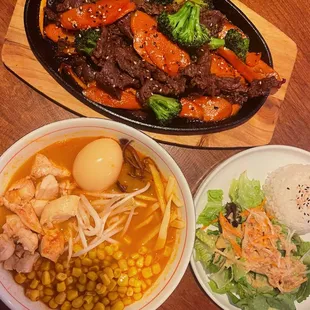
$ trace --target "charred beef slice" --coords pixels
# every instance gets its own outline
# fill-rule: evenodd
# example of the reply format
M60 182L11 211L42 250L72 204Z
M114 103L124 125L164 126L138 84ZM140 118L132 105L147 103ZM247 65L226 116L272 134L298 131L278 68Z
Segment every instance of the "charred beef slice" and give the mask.
M200 22L209 30L211 35L213 36L217 36L222 29L226 18L220 11L216 10L212 10L202 9L200 15Z
M72 8L77 8L82 5L85 1L83 0L65 0L62 2L57 4L56 7L57 12L63 12Z
M118 27L120 32L131 41L133 40L133 35L131 30L131 26L130 24L132 13L129 13L122 18L116 22L117 27Z
M271 77L266 78L259 80L254 80L250 85L248 93L250 98L255 97L268 95L272 88L280 88L284 81L280 81L278 80L273 76Z

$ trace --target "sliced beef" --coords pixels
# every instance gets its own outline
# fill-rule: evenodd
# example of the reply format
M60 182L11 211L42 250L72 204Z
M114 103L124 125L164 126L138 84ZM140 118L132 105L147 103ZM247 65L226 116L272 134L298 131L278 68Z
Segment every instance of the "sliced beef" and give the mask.
M183 93L185 92L186 84L186 79L183 77L169 77L169 80L160 82L160 81L152 79L146 81L140 89L137 94L137 96L139 100L142 104L146 103L148 98L152 96L154 94L159 94L169 96L177 97Z
M101 35L97 42L96 47L93 51L92 54L92 59L96 64L99 63L101 58L106 58L109 53L110 44L108 43L109 33L107 27L102 27L101 30Z
M45 7L44 10L45 15L48 21L52 21L54 22L58 21L58 15L51 9L47 7Z
M83 4L84 2L84 0L65 0L62 2L57 4L56 7L57 12L62 12L68 10L72 8L77 8Z
M112 59L108 59L104 64L100 72L96 74L96 81L99 87L103 88L106 91L118 99L120 99L121 91L126 89L130 87L137 88L139 85L139 81L133 78L126 73L122 72L117 66L116 62Z
M248 93L250 98L255 97L268 95L271 89L274 88L280 88L284 81L279 81L274 77L269 77L259 80L254 80L250 85Z
M220 11L214 10L207 10L202 9L201 12L200 17L200 21L210 32L212 36L217 36L220 31L222 30L224 22L226 19L225 15L223 15Z
M150 0L133 0L133 2L135 2L137 9L137 10L141 10L150 15L157 16L155 15L160 15L165 9L166 7L163 5Z
M133 35L131 31L131 27L130 23L132 14L131 12L130 14L128 14L116 22L117 27L118 27L120 32L126 37L130 40L132 41L133 39Z

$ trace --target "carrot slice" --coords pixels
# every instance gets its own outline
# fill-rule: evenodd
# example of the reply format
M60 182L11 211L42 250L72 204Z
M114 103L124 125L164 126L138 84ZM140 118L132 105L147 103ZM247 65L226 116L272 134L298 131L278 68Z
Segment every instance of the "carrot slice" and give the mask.
M184 108L180 113L180 117L197 118L201 120L206 122L215 121L219 121L227 118L231 116L232 110L232 105L226 99L218 97L207 97L203 96L191 100L191 99L182 98L181 103Z
M133 89L128 89L122 92L121 99L119 100L116 99L111 96L103 90L95 86L91 86L89 87L83 91L83 94L88 98L103 105L108 106L114 108L126 109L131 110L137 110L141 109L141 106L136 97L136 91Z
M246 64L251 67L255 67L257 64L258 66L258 64L261 59L261 55L262 55L261 53L249 52L248 54L247 52L246 59Z
M219 218L219 222L223 231L224 233L224 231L239 238L242 238L242 232L237 229L231 225L228 221L224 216L222 212L220 212Z
M276 71L261 60L260 59L258 63L256 66L252 67L248 66L238 58L236 54L232 51L226 48L221 47L217 51L219 55L220 55L224 58L243 76L247 81L251 82L254 80L259 80L268 77L272 77L272 76L276 77L276 79L280 81L281 79L279 75Z
M240 77L241 79L241 83L245 84L245 80L235 68L228 64L226 60L218 55L212 53L211 58L211 65L210 72L215 75L221 77L231 77L235 78L236 77Z
M46 6L47 0L43 0L40 2L39 15L39 28L42 36L44 36L44 10Z
M69 34L66 30L61 27L57 26L57 25L52 23L47 25L44 30L45 35L50 39L55 42L57 42L61 39L65 39L69 41L70 42L74 42L75 38L72 34Z
M166 38L163 34L157 31L157 23L152 17L147 14L137 10L131 19L131 28L134 35L134 47L138 54L146 61L157 66L159 68L172 76L177 74L180 68L185 67L190 64L190 58L188 54Z
M86 89L87 87L85 83L78 77L74 71L73 71L71 66L64 63L63 62L60 66L59 70L60 72L64 71L66 74L70 75L75 82L83 89Z
M232 104L232 109L231 116L233 116L237 114L241 108L242 106L239 104Z
M78 8L74 8L69 10L65 12L60 15L60 20L62 27L73 30L78 29L84 29L97 27L103 25L107 25L112 23L126 14L135 9L135 5L129 5L131 0L101 0L93 4L86 4L82 5Z

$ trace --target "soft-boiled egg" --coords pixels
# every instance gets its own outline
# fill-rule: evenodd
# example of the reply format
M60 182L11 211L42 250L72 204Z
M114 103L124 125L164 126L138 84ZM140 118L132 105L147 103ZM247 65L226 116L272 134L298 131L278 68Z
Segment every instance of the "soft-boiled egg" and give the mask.
M110 138L101 138L86 145L77 155L73 164L73 176L78 185L83 189L89 191L102 191L107 189L117 181L123 164L123 154L120 145L114 140Z

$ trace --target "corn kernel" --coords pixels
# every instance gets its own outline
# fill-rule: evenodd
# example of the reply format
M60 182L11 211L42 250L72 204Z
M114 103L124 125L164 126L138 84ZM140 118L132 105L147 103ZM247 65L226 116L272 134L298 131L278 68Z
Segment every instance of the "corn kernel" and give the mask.
M116 286L116 284L117 284L115 280L112 279L110 285L107 287L108 291L113 291Z
M137 293L133 295L134 300L137 301L141 299L142 297L142 293Z
M111 244L111 249L112 247L113 251L118 251L119 249L119 244L117 243L113 243L115 244Z
M138 253L141 255L145 255L148 251L147 247L143 246L139 249Z
M104 269L104 273L111 279L115 278L114 277L114 274L112 268L108 267L107 267L105 268Z
M102 300L102 303L106 306L110 304L110 300L106 297L105 296Z
M96 273L100 270L99 266L93 266L88 269L91 271L95 271Z
M49 303L49 302L52 298L52 296L44 296L41 300L45 303Z
M98 249L97 252L97 258L100 260L104 260L105 258L105 251L102 249Z
M141 256L137 253L133 253L132 255L131 253L131 258L134 260L136 260Z
M107 255L105 259L111 263L114 259L113 256L109 255Z
M127 287L118 287L117 290L119 294L126 294L127 292Z
M105 249L105 245L106 246L104 242L102 243L96 248L101 249Z
M123 271L127 271L128 269L128 265L126 260L124 259L120 259L118 262L118 264L119 268Z
M109 293L108 294L108 298L111 300L109 301L113 301L117 299L118 297L118 293L116 292L111 292Z
M78 309L82 307L83 303L84 303L83 296L79 296L81 297L78 297L72 301L72 305L74 308L78 308Z
M58 308L59 305L56 303L54 299L52 299L48 302L50 303L48 304L50 308L54 309Z
M30 284L29 287L32 289L36 289L38 287L39 283L40 282L36 279L33 279Z
M67 286L71 285L74 281L72 276L71 276L67 277L67 279L65 281L65 282Z
M98 295L102 295L107 291L107 287L101 283L98 283L96 286L96 292Z
M144 263L146 267L149 267L151 264L153 259L152 255L147 255L145 259L145 262Z
M106 246L105 249L106 254L111 255L109 256L113 255L114 252L111 246Z
M124 305L122 301L118 301L112 306L111 310L123 310L125 306Z
M44 294L49 296L53 296L54 294L54 290L49 288L44 288Z
M104 285L107 286L111 283L111 279L109 277L106 273L102 273L101 272L100 277Z
M161 267L159 263L155 263L157 264L152 265L152 270L153 274L158 275L161 271Z
M136 279L134 278L130 278L129 281L129 286L135 286L135 283Z
M117 283L120 287L124 287L128 286L129 282L128 275L126 274L121 274L119 278L118 279Z
M136 287L134 288L133 289L134 293L140 293L141 292L141 288L140 287Z
M93 296L89 295L85 295L87 296L84 296L84 300L86 304L91 304L93 301Z
M121 274L121 272L122 272L120 268L115 268L114 271L114 278L119 278Z
M152 277L153 275L152 269L149 267L145 267L147 268L143 268L142 271L142 276L146 279L148 279Z
M126 295L130 297L133 296L134 292L132 287L128 287Z
M66 293L64 292L59 293L54 299L55 301L58 305L61 305L65 302L66 298Z
M77 277L77 278L81 276L80 275L82 274L82 269L81 268L73 267L72 272L72 276Z
M88 266L86 267L92 266L92 260L90 258L86 257L82 258L81 262L83 266Z
M93 249L89 251L88 254L89 258L92 259L92 260L97 258L97 254L96 251L97 253L96 249Z
M80 282L78 283L85 284L86 284L87 280L87 276L85 274L81 274L78 281Z
M74 261L74 263L75 267L80 268L82 267L81 259L80 258L76 258Z
M106 267L107 267L111 266L111 262L105 259L103 262L103 266Z
M119 260L123 257L123 252L121 251L116 251L113 255L114 259Z
M51 284L51 277L49 271L43 271L41 279L42 284L46 286L47 285Z
M40 269L43 271L47 271L50 270L51 264L52 263L48 260L44 260L41 265Z
M89 268L87 267L82 267L82 273L86 273L85 274L89 271Z
M137 261L136 262L136 266L139 268L143 268L144 266L144 257L139 257Z
M33 280L34 279L36 275L34 271L33 271L29 273L28 272L27 277L28 279Z
M129 277L133 277L133 276L137 275L138 272L136 267L130 267L128 271L128 275Z
M96 282L92 281L89 281L86 286L86 290L92 292L94 291L96 286Z
M37 290L27 289L25 295L32 301L38 301L40 297L40 293L39 290Z
M135 266L135 261L131 258L129 259L128 260L128 266L133 267L131 266Z
M172 252L172 251L171 247L167 246L166 245L163 253L163 256L168 257L170 257Z
M83 305L83 309L88 310L92 310L94 307L94 303L89 303L91 304L85 304Z
M105 310L105 305L103 303L99 302L97 303L96 304L93 309L94 310Z
M56 288L57 292L61 293L59 292L64 292L66 290L66 286L65 282L60 282L58 283L57 284Z
M146 283L142 280L141 281L141 286L142 290L146 290L147 288L147 287Z
M76 253L82 250L83 250L83 249L82 245L78 244L74 244L73 247L73 252Z
M95 295L93 299L93 302L96 303L99 301L99 296L97 295Z
M111 267L112 270L116 269L117 267L118 269L118 264L114 262L115 263L112 263L110 267Z
M68 290L67 293L67 300L72 301L78 297L78 291L76 290Z
M51 270L49 271L51 279L51 283L53 283L56 277L56 273L55 270Z
M82 293L83 292L86 290L86 286L83 284L78 283L77 282L76 287L78 290L78 291Z
M129 297L124 297L122 300L124 305L127 306L131 304L132 302L131 298Z
M56 279L60 281L65 281L67 279L67 275L64 273L59 273L56 275Z
M96 272L92 271L89 271L87 274L87 278L92 281L96 281L98 278L98 274L97 276Z

